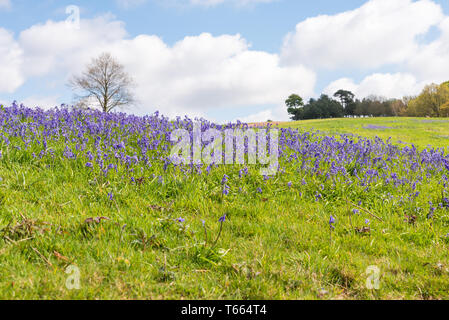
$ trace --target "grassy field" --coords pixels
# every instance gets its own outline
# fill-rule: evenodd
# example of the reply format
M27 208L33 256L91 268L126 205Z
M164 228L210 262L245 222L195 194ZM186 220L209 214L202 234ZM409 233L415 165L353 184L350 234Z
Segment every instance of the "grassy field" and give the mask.
M443 172L440 168L431 171L415 186L372 183L368 192L364 185L346 185L338 180L325 180L324 174L311 175L283 158L281 173L267 180L252 167L242 176L240 167L219 166L206 174L184 174L172 168L165 172L161 161L154 160L151 167L134 164L133 171L123 165L105 177L86 164L85 151L77 151L79 156L72 160L66 148L82 141L78 131L55 135L47 140L54 156L34 157L42 148L40 143L21 138L20 123L33 120L25 117L16 121L17 131L11 130L9 125L3 125L2 134L9 137L9 144L2 140L0 167L0 298L6 299L449 299L449 215L446 207L437 207L432 219L427 218L430 200L438 205L445 190L441 183ZM444 147L449 133L449 120L385 118L329 120L284 124L306 130L314 128L327 133L351 133L369 137L393 137L393 141L413 142L422 149L428 144ZM133 127L133 119L120 128L120 137L128 135L127 150L131 156L141 143L123 128ZM417 173L407 172L399 161L391 164L400 177L416 177ZM93 137L99 122L80 117L87 125ZM85 150L96 150L98 141L90 139ZM222 192L225 173L230 190L226 196ZM369 124L393 129L362 129ZM331 167L324 159L319 170L327 170ZM42 125L39 130L52 130L52 125ZM378 289L366 285L375 284L378 270ZM421 193L412 199L410 194L417 190ZM147 151L157 159L156 149ZM330 229L330 215L336 220ZM69 120L60 120L63 128Z
M399 117L395 118L356 118L334 119L312 120L280 123L280 127L284 127L299 128L303 130L318 130L325 134L336 135L345 133L348 134L356 134L365 137L373 138L377 136L385 140L391 137L393 143L401 145L413 144L418 147L425 148L429 145L436 147L445 147L449 146L449 118L440 118L436 119L424 118L410 118Z

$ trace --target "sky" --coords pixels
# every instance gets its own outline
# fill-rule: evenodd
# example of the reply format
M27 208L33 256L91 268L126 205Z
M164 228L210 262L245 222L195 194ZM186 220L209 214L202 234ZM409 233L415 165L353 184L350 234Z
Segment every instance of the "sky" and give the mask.
M0 0L0 102L7 105L15 100L28 106L47 108L74 102L73 93L67 83L71 76L81 74L87 64L102 52L110 52L125 68L136 84L133 89L137 102L123 111L143 116L158 111L170 117L187 115L222 122L239 120L248 121L287 120L288 116L284 102L291 93L299 94L306 100L324 93L331 95L339 89L351 90L359 99L373 94L393 99L418 94L426 84L449 81L449 1L445 0L204 0L101 0L94 1L55 0Z

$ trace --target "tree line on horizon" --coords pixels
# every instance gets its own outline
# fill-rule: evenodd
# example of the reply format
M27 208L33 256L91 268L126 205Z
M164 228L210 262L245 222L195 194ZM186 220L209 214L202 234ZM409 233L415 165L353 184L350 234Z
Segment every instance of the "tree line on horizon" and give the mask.
M305 120L314 119L337 118L359 116L390 117L396 116L413 117L449 117L449 81L438 85L433 83L424 87L421 93L417 96L407 96L400 99L388 99L383 97L372 95L362 99L356 99L354 94L350 91L342 89L335 92L333 96L322 94L318 99L312 98L306 104L300 95L294 94L290 95L286 101L287 110L290 115L292 120Z

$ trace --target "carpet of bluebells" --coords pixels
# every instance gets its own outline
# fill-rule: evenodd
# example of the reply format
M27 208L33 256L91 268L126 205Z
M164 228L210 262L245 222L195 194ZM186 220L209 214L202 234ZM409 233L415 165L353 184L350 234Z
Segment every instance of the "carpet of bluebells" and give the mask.
M421 216L434 216L435 211L449 208L449 155L444 148L428 148L418 151L414 146L400 147L377 138L373 140L345 135L338 137L322 136L316 133L282 128L279 139L280 163L278 175L257 177L258 168L241 165L175 165L170 162L170 151L175 142L170 142L170 132L180 128L192 131L194 120L180 117L173 121L156 113L150 116L139 117L120 113L107 114L96 111L72 110L65 108L49 110L33 109L15 105L1 108L0 115L0 137L3 162L15 161L45 164L50 167L63 162L70 166L87 171L99 180L120 179L133 184L141 183L146 179L156 180L161 184L173 178L192 179L192 176L215 177L210 183L222 186L223 195L238 197L243 194L258 195L275 187L279 192L285 188L299 190L301 196L316 201L325 199L332 201L347 199L360 203L370 201L373 197L395 202L401 206L408 206ZM202 122L202 131L212 128L220 130L233 129L248 129L248 125L242 123L222 125L217 125L202 119L195 119Z
M417 149L413 146L399 146L379 138L370 139L347 134L326 137L318 132L306 132L296 129L279 129L279 170L275 176L263 176L259 174L260 165L176 165L170 162L170 151L174 144L170 139L170 132L180 128L192 131L195 121L201 121L202 130L248 129L248 125L241 123L218 125L202 119L177 118L170 119L157 113L143 117L120 113L107 113L63 107L45 110L14 105L0 109L0 129L1 165L6 171L13 164L48 170L63 170L82 177L87 185L94 183L102 186L102 192L91 201L111 202L111 209L122 206L120 190L125 185L137 193L145 192L144 185L151 185L160 206L174 206L167 219L188 236L183 241L194 246L205 233L205 239L212 238L210 247L220 246L220 251L214 250L215 257L204 253L203 262L208 260L215 269L221 262L239 270L243 269L237 255L219 262L235 237L245 237L244 229L235 230L233 224L239 219L240 226L254 218L257 225L270 224L261 218L244 215L245 205L259 208L267 203L284 203L283 210L289 207L300 210L297 205L307 207L306 219L298 220L298 224L314 223L322 228L316 239L331 252L344 237L357 237L372 244L372 239L397 232L403 242L419 246L424 251L438 243L447 246L449 231L449 155L444 148ZM198 224L178 200L187 194L192 197L199 197L220 210L213 211L213 216L198 216ZM385 221L396 221L403 228L416 228L418 234L410 233L405 236L403 230L387 225ZM339 286L348 289L352 281L343 273L338 274ZM266 292L259 295L249 294L243 297L288 297L292 295ZM440 289L447 288L448 282L443 282L432 294L437 296ZM163 272L162 279L175 278L171 271ZM102 216L88 222L110 219L106 211ZM126 227L126 218L120 226L120 240ZM300 284L290 283L281 285L294 290ZM319 296L328 294L328 289L317 288ZM152 243L156 249L155 241L145 241L146 234L139 244ZM269 212L273 217L281 216L283 212ZM327 281L333 282L335 274L331 272ZM121 263L129 266L129 261L123 258ZM262 282L278 281L270 277ZM296 224L291 219L287 221L290 226ZM152 210L162 209L153 204ZM9 192L2 186L2 194ZM363 277L356 281L364 283ZM344 246L337 250L345 251ZM238 203L240 209L234 210ZM288 203L289 198L295 205ZM245 267L249 274L252 270ZM282 239L287 236L279 234Z

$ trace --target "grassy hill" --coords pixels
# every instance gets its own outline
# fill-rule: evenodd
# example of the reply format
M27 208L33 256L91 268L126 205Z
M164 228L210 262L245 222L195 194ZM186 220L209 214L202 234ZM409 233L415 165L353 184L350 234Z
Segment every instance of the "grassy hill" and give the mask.
M0 299L371 299L449 299L449 206L447 183L446 152L407 148L395 143L398 139L422 146L428 143L443 146L449 123L424 119L342 119L286 124L301 127L301 132L282 130L279 174L271 177L260 176L259 166L225 165L206 167L175 166L166 158L170 149L169 134L175 128L192 128L192 120L186 119L173 122L157 115L141 117L85 111L53 110L44 111L15 107L0 109ZM312 127L331 134L341 133L394 136L392 143L359 137L336 138L305 132ZM391 127L396 129L363 129L367 125ZM204 128L215 126L204 121Z
M333 135L344 134L354 134L366 137L373 138L377 136L385 140L391 137L393 143L401 145L413 144L418 147L424 148L430 145L434 147L445 147L449 146L449 118L415 118L393 117L391 118L352 118L315 120L297 121L280 123L280 127L289 127L304 130L318 130L325 134Z

